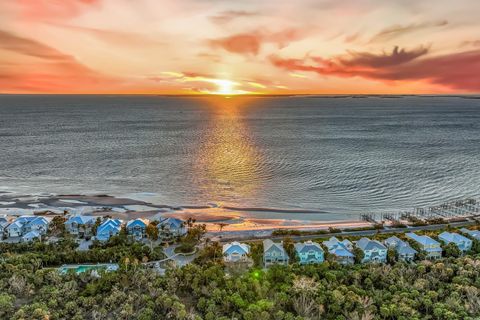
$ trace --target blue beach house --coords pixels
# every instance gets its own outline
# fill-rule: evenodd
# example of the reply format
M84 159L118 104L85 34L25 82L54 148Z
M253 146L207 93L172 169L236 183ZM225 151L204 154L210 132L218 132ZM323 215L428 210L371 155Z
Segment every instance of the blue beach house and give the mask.
M297 243L294 245L296 253L299 259L300 264L309 264L320 263L324 262L324 252L319 243L307 241L303 243Z
M468 251L472 248L473 241L464 236L457 233L453 233L447 232L446 231L439 234L438 238L446 244L453 243L458 247L458 249L464 253Z
M126 229L128 234L134 237L134 239L139 240L140 240L145 237L146 233L147 226L149 225L149 221L150 220L137 218L138 219L131 220L127 222Z
M117 219L112 219L108 218L99 225L97 229L96 238L98 240L104 242L109 240L111 236L117 235L120 233L122 224L121 220Z
M371 240L367 238L362 238L356 242L356 246L363 252L364 256L361 262L364 263L371 263L369 262L378 263L385 263L387 259L387 248L380 242L375 240Z
M410 233L405 234L405 236L414 241L419 245L420 249L426 253L426 258L429 259L438 259L442 257L442 254L443 250L441 247L440 243L428 236L424 235L420 236L412 232Z
M225 263L226 262L235 262L246 261L249 259L248 256L250 252L250 246L246 244L244 244L237 242L233 242L223 245L222 251Z
M351 251L353 247L350 241L346 240L340 241L335 237L331 237L329 240L323 242L323 244L327 249L330 254L334 256L335 259L338 263L346 265L354 263L354 255Z
M418 252L414 249L411 247L409 243L402 240L395 236L393 236L387 239L384 242L387 247L395 250L398 258L401 262L402 261L410 262L414 260L416 255Z

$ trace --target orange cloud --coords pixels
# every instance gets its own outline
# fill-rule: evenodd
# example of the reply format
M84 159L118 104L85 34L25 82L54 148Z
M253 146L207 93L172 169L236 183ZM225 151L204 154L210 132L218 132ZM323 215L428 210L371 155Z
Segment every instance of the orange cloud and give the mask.
M389 82L421 80L453 89L471 91L480 91L480 82L477 77L480 72L480 50L449 54L421 59L429 50L422 47L409 51L396 48L389 54L374 54L366 52L352 52L346 57L337 57L330 59L324 59L320 57L308 57L304 59L284 59L274 55L270 57L271 63L280 68L291 71L306 71L313 72L323 75L330 75L344 77L358 77Z
M37 41L30 39L18 36L9 32L0 30L0 49L10 51L14 54L8 63L0 65L0 73L2 76L0 79L0 87L4 90L16 92L17 91L46 92L61 92L67 90L76 92L88 89L98 89L98 85L109 86L120 83L115 79L111 78L92 70L80 63L73 57ZM16 60L22 61L17 64Z
M266 43L275 43L280 49L286 46L291 42L299 40L303 37L303 33L296 29L287 29L282 31L273 33L262 31L253 31L253 32L237 34L218 39L210 40L210 45L214 48L222 48L229 52L245 55L255 55L259 54L262 45Z
M60 1L38 0L17 0L18 3L21 10L21 17L28 20L58 20L75 17L79 15L86 10L99 5L102 0L64 0Z

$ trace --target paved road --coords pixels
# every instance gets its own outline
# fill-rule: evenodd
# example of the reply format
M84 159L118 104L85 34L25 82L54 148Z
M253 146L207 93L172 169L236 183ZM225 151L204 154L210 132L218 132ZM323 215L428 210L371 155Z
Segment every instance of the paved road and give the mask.
M369 236L374 235L378 233L386 234L393 233L403 233L421 230L432 230L445 229L449 225L453 227L462 227L476 224L476 221L464 221L460 222L453 222L449 224L442 224L412 227L402 228L388 228L376 230L352 231L345 231L337 233L319 234L310 235L290 236L264 236L250 239L242 237L236 238L220 239L220 242L244 241L253 242L258 242L262 241L266 239L270 239L274 240L283 239L286 237L290 237L292 240L297 241L308 240L322 238L329 238L333 236Z

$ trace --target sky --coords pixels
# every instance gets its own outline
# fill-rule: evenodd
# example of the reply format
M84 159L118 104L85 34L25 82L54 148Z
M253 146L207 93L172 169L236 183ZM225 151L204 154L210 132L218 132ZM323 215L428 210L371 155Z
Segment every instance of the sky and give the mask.
M480 93L480 0L342 0L235 0L0 0L0 93L105 93L142 94L442 94Z

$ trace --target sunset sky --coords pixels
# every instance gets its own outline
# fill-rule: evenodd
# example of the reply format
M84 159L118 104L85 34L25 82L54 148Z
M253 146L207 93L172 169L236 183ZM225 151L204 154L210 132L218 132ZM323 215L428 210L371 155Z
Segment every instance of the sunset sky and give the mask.
M480 93L480 0L400 0L394 1L376 0L272 0L268 1L186 0L0 0L0 93L145 93L168 94L209 93L229 94L252 93L279 94L304 93L333 94L348 93Z

